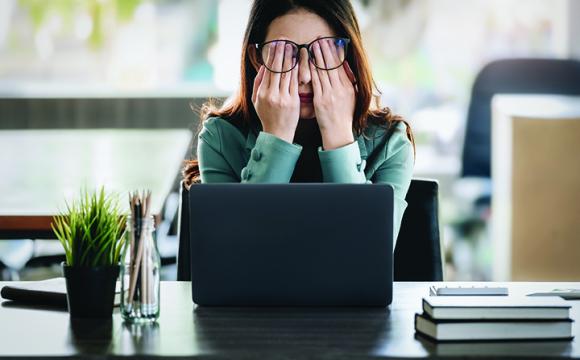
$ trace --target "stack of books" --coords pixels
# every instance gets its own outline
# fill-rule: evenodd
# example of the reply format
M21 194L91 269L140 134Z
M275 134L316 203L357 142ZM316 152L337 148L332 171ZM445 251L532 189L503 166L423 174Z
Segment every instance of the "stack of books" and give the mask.
M571 305L558 297L538 298L524 298L502 297L476 296L467 297L461 296L430 296L423 299L423 314L415 314L415 328L417 333L437 341L523 340L541 340L572 339L572 320L570 316Z

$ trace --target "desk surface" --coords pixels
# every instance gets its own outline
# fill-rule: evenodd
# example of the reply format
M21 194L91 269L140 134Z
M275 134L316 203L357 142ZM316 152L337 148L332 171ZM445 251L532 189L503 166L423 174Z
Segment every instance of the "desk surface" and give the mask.
M188 130L34 130L0 131L0 168L2 172L0 179L0 237L34 237L38 234L51 234L50 224L53 216L65 207L65 199L69 201L77 196L83 186L93 190L102 184L107 191L119 193L120 207L129 208L126 199L128 191L147 188L152 190L152 213L158 216L180 170L184 157L188 151L192 133Z
M394 283L394 302L389 308L345 309L319 308L203 308L192 305L190 284L183 282L162 282L161 316L156 326L125 325L117 311L109 323L86 321L71 323L67 312L24 308L4 301L0 307L0 358L13 356L34 358L75 356L79 357L98 356L102 357L151 355L163 358L188 356L197 357L276 359L351 358L395 358L399 357L420 358L448 358L460 356L496 358L517 357L568 358L580 358L579 329L577 324L572 325L575 336L573 341L465 343L467 344L435 344L414 335L413 313L421 311L421 298L427 295L429 283ZM579 287L580 283L510 283L510 294L525 294L529 292L558 288ZM573 319L578 320L580 313L580 301L573 301ZM476 283L460 283L465 286Z

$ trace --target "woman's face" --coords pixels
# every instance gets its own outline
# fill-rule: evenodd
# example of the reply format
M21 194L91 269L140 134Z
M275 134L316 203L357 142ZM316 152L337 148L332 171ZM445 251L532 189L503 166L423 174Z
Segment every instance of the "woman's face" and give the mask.
M290 40L298 44L306 44L311 42L317 38L331 36L337 36L325 20L316 14L304 9L298 9L273 20L268 29L264 42L274 40ZM300 61L297 65L299 86L298 90L300 97L300 119L314 119L315 113L312 101L312 91L311 76L308 61L308 54L306 48L301 48Z

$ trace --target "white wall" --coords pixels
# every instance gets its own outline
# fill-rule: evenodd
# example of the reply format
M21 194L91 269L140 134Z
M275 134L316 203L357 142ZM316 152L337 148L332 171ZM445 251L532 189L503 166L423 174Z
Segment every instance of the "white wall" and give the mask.
M568 0L568 9L567 16L568 30L569 56L580 60L580 21L577 20L580 19L580 0Z

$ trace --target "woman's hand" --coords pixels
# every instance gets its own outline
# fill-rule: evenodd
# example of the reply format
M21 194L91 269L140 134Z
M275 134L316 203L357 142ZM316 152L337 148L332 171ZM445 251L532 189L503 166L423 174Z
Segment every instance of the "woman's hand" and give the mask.
M298 123L300 111L300 102L298 94L298 79L297 72L298 66L289 72L283 73L275 73L270 71L262 64L253 83L252 101L264 131L279 137L292 144L294 137L296 128ZM287 64L292 61L292 49L290 45L285 46L283 41L275 43L277 45L268 47L269 52L266 61L269 68L276 69L282 69L283 62Z
M322 70L315 67L313 63L309 61L313 90L313 101L317 120L322 136L324 150L334 149L351 143L355 140L352 131L352 125L356 100L355 96L356 92L354 76L346 60L341 67L331 70ZM327 39L319 47L318 42L312 47L317 63L322 64L327 59L332 63L339 63L338 55Z

